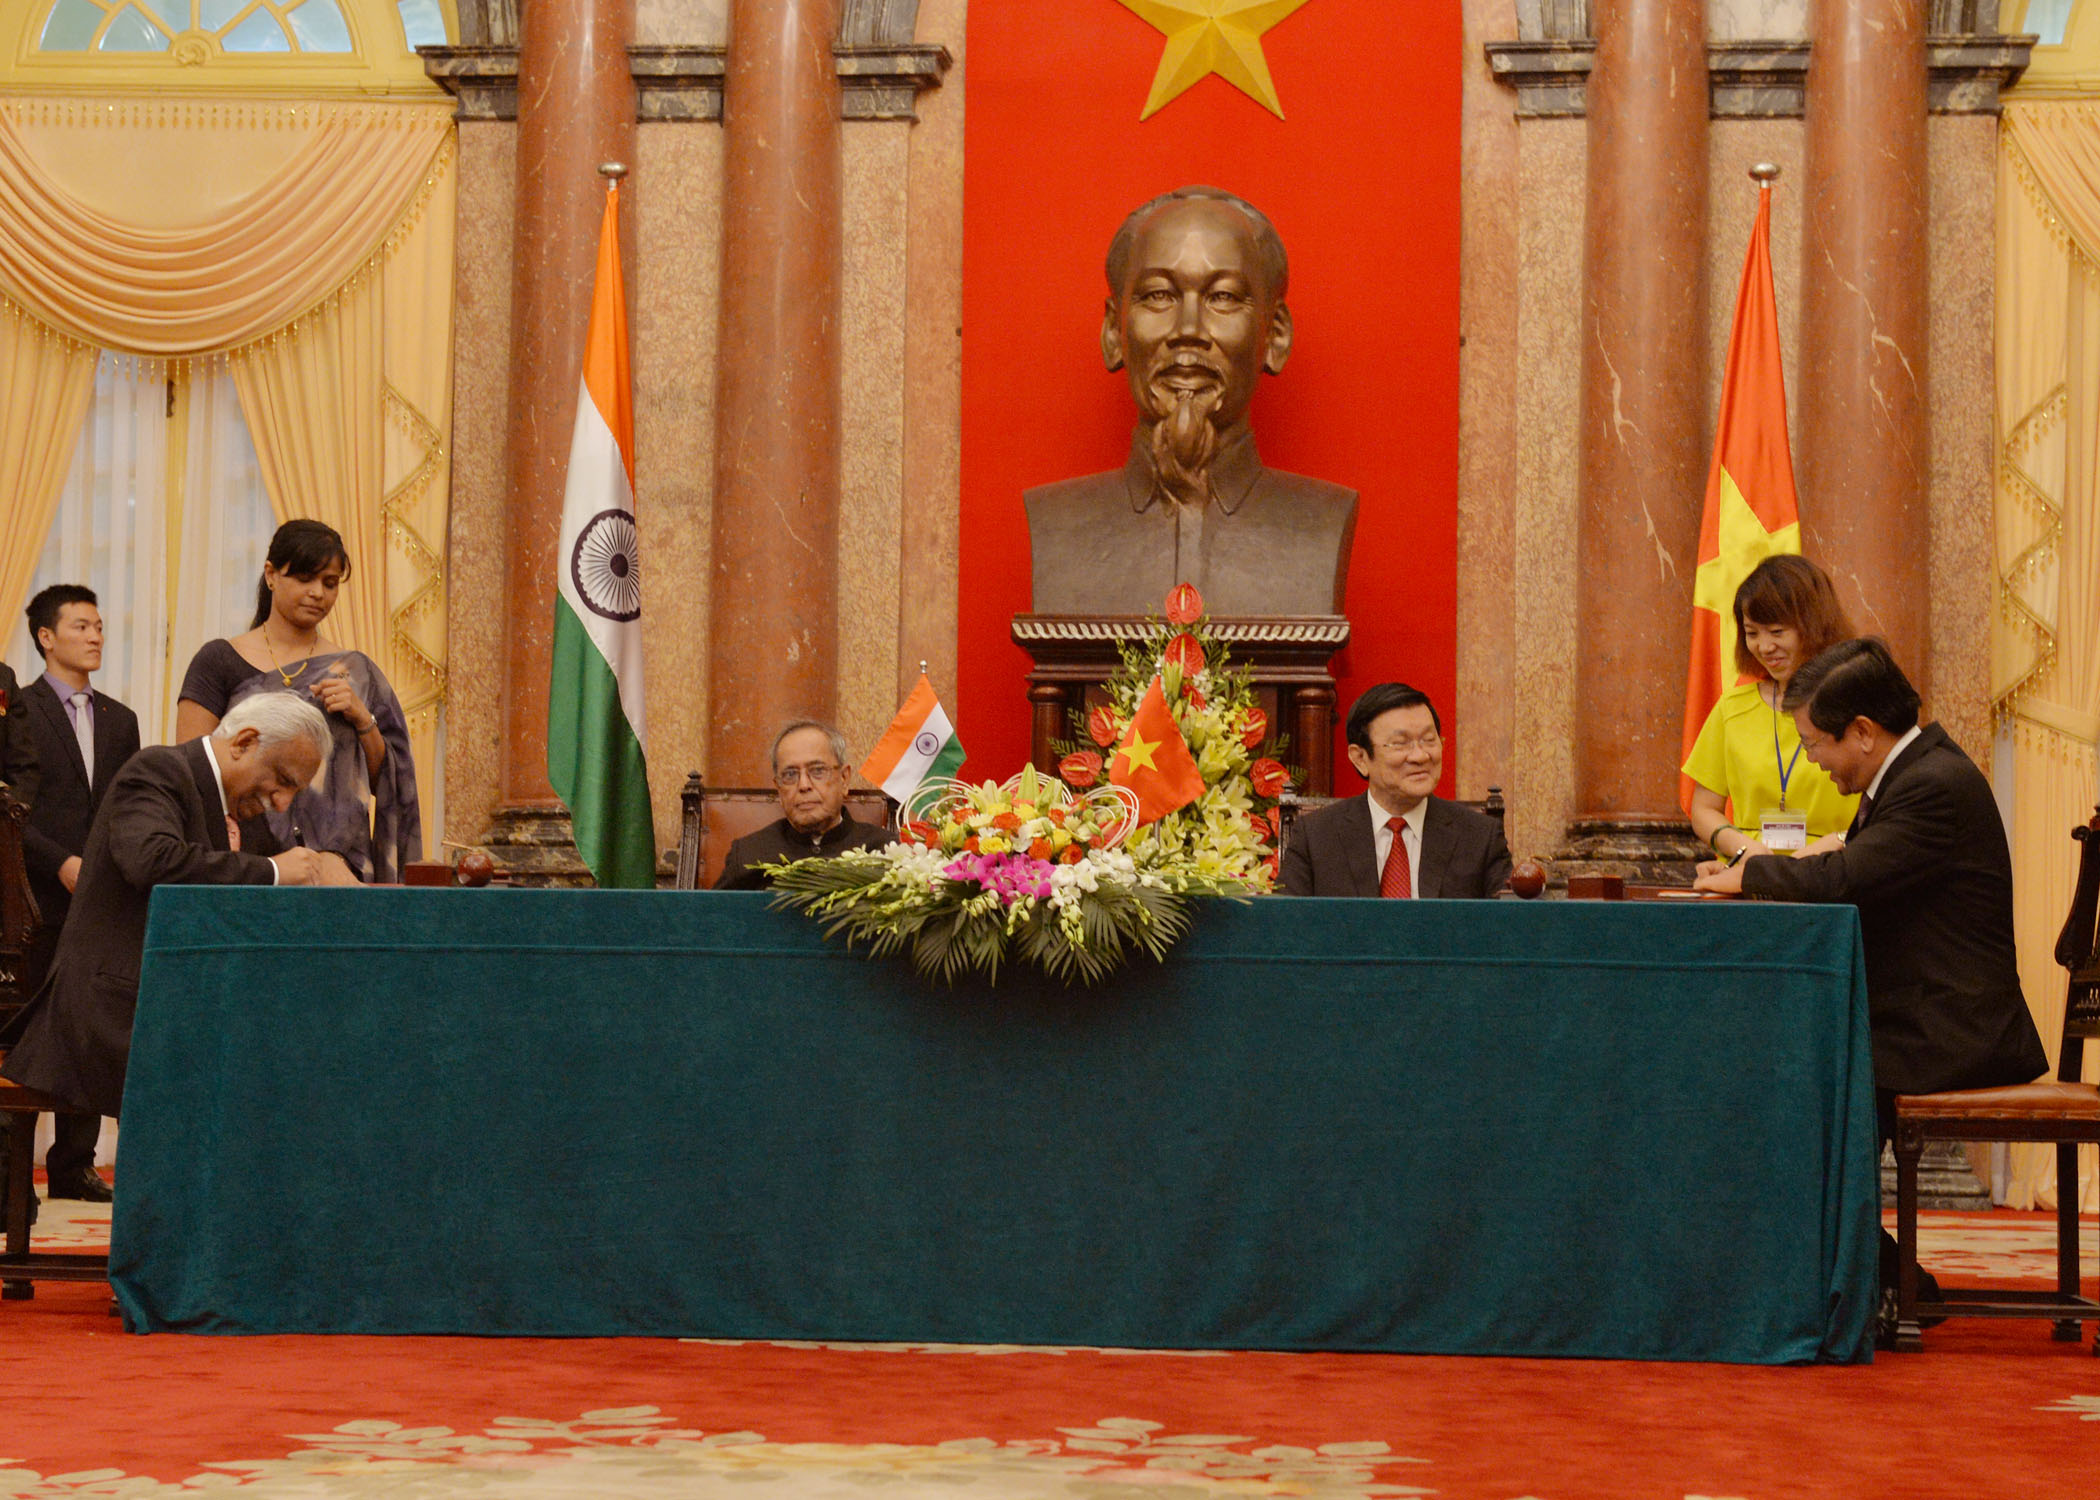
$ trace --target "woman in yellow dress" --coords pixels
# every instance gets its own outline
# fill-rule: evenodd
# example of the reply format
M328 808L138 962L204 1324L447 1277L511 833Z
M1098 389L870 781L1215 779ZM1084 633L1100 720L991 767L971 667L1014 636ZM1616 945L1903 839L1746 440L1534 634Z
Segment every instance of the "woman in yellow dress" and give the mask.
M1729 865L1751 855L1800 852L1829 835L1841 836L1851 821L1858 798L1840 793L1827 775L1802 754L1795 722L1779 705L1787 683L1797 668L1853 633L1826 573L1803 557L1784 555L1766 558L1747 577L1734 596L1736 666L1751 679L1725 690L1712 709L1682 770L1695 784L1689 815L1695 830Z

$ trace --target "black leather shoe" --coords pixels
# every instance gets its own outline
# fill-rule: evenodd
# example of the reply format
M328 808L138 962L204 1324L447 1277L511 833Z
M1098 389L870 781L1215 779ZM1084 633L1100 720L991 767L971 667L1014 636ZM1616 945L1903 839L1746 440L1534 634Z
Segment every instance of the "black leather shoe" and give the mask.
M97 1203L109 1203L113 1201L113 1189L96 1172L89 1171L50 1180L47 1185L46 1196L55 1199L71 1199Z

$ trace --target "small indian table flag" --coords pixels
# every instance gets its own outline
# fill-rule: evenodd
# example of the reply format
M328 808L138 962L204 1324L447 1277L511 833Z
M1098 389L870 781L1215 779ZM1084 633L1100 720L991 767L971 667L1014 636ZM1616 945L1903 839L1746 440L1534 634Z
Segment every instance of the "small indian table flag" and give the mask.
M965 759L965 751L924 670L896 716L861 768L862 777L901 805L926 780L952 777Z

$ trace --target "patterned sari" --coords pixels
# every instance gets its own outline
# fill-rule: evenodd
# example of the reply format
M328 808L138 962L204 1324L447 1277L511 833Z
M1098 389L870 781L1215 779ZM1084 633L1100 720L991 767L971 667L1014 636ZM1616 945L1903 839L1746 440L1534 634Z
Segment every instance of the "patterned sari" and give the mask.
M328 676L345 677L378 723L387 752L375 778L357 734L342 715L326 715L334 746L322 776L322 790L302 788L287 811L266 814L272 832L286 848L295 844L339 854L366 885L399 883L403 864L421 856L420 817L415 774L404 713L390 685L369 657L355 650L309 656L288 686L276 670L265 670L234 689L228 707L260 692L289 691L311 695L312 684Z

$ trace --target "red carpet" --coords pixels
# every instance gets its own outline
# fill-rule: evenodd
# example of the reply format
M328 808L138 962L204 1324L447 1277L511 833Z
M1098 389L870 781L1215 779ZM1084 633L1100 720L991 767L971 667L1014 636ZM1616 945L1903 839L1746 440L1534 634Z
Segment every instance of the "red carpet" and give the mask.
M127 1337L100 1289L45 1284L34 1301L0 1307L0 1497L195 1495L202 1486L252 1497L923 1495L1120 1497L1433 1494L1464 1500L1654 1497L2023 1497L2090 1493L2100 1468L2100 1364L2083 1345L2053 1344L2043 1323L1957 1320L1927 1334L1928 1352L1846 1370L1340 1355L1183 1354L575 1340ZM1928 1215L1927 1264L1968 1281L2030 1279L2046 1215ZM94 1213L59 1204L78 1238L91 1237Z

